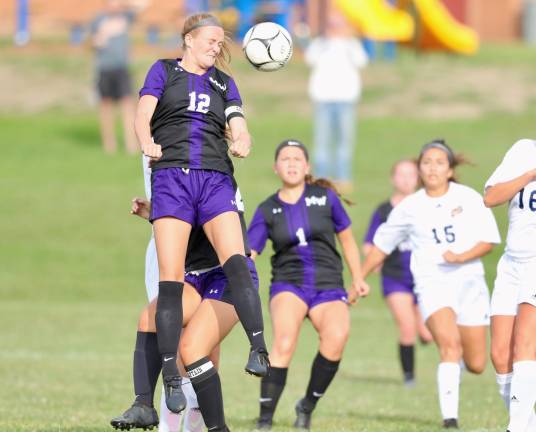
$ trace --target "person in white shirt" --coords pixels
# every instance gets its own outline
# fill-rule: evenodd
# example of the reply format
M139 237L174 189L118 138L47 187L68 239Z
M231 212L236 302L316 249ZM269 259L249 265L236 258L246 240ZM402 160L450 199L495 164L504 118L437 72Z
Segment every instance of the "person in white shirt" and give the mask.
M536 399L536 153L536 140L522 139L513 145L485 185L485 206L492 207L509 202L509 226L505 251L498 264L496 280L491 302L492 328L491 352L501 396L509 410L510 420L508 428L509 432L527 432L536 430L536 417L534 411Z
M352 35L352 30L342 15L333 12L328 16L325 35L312 40L305 53L305 60L312 70L309 82L309 95L314 105L314 171L320 177L328 177L337 181L343 193L351 189L353 149L355 141L356 105L361 95L361 81L359 72L368 62L368 58L359 40Z
M404 240L409 239L412 252L410 268L415 279L415 292L421 312L438 348L441 360L437 372L439 402L445 428L457 428L460 375L462 358L468 371L479 374L485 369L487 356L486 335L489 322L489 293L484 277L484 268L480 258L490 252L495 244L500 243L500 235L492 212L484 206L482 196L472 189L456 182L454 169L463 160L456 156L443 140L435 140L422 147L418 160L419 174L424 187L406 198L393 209L386 222L379 227L373 239L374 244L363 266L363 278L380 264Z

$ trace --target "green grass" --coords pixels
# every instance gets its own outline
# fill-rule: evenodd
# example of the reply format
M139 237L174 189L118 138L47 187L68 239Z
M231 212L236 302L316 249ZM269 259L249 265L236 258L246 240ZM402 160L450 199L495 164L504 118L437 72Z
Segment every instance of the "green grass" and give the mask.
M145 246L150 233L148 225L128 215L130 197L143 194L140 158L122 155L107 157L101 153L96 115L86 106L74 111L60 105L33 114L13 112L1 105L0 127L2 142L0 189L2 193L0 265L0 431L109 431L108 420L126 408L132 399L131 356L138 311L146 301L143 280ZM352 333L339 374L314 415L315 431L438 431L439 413L435 390L436 348L418 347L418 385L413 391L402 388L396 356L396 332L373 279L373 294L352 310ZM508 147L518 138L534 135L535 108L519 112L487 112L476 118L423 119L404 115L360 118L355 163L356 180L355 205L349 209L357 238L362 238L371 210L390 193L388 175L391 164L400 157L414 156L423 142L442 135L458 150L463 151L476 165L461 169L461 180L479 190ZM286 108L307 103L305 67L297 60L287 70L271 75L258 74L239 61L235 68L250 115L248 120L255 144L251 157L235 165L250 217L256 205L278 186L271 169L273 147L286 136L311 141L310 112ZM228 422L233 431L251 431L257 411L258 382L242 373L248 343L238 329L223 343L221 372ZM366 72L370 78L378 71L392 77L418 77L421 62L431 64L449 78L447 67L451 62L469 69L485 66L524 69L534 57L533 50L518 46L511 48L485 48L479 57L466 59L440 55L422 58L406 53L394 66L374 65ZM507 416L496 389L491 364L483 376L463 376L460 410L461 423L465 431L503 431ZM318 341L310 325L306 323L276 417L275 431L291 430L294 402L303 394ZM89 60L79 52L76 58L52 53L41 53L30 59L11 51L2 61L22 67L31 63L37 72L72 79L75 72L87 83ZM268 253L258 260L263 300L267 299ZM491 284L501 247L484 259ZM364 95L364 104L378 101L385 94L376 87ZM137 60L138 79L154 57L146 55ZM289 91L272 92L264 83L279 82ZM503 235L506 229L505 208L496 212Z

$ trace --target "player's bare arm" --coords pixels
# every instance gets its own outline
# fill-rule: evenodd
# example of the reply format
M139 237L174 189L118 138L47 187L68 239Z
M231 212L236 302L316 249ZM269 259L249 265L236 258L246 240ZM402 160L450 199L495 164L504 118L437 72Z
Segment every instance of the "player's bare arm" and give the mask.
M145 95L140 98L137 109L134 127L137 136L140 143L143 154L144 154L154 160L160 159L162 155L162 151L161 146L153 142L151 134L150 123L158 102L157 98L151 95Z
M522 189L529 183L536 180L536 168L535 168L510 181L494 185L486 189L484 197L484 204L488 207L493 207L501 205L509 201Z

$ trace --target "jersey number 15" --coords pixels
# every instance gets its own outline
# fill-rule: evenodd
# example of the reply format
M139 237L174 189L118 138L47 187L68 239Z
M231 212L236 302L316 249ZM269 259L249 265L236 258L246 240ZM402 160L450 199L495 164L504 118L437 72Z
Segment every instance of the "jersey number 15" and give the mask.
M448 225L443 228L444 234L445 239L447 243L452 243L456 240L455 233L451 230L453 229L453 225ZM442 243L441 239L440 239L436 228L433 228L432 230L436 244L440 244Z

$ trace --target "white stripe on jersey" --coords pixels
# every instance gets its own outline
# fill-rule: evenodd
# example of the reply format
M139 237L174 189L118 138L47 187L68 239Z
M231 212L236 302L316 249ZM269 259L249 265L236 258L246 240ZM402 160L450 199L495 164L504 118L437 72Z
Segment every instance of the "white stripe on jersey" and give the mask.
M484 206L482 197L474 190L466 186L451 182L447 193L441 197L429 197L423 188L409 196L393 209L386 222L379 227L374 238L374 244L385 253L389 254L403 241L408 238L411 244L411 270L416 279L420 277L439 276L446 273L457 272L476 275L485 273L480 259L462 264L450 264L445 262L442 255L449 250L455 253L461 253L470 249L480 242L500 243L500 235L492 212Z
M528 260L536 257L536 180L527 185L524 189L516 194L509 204L509 226L506 244L506 255L518 260ZM515 143L505 155L503 160L486 183L485 187L487 188L499 183L508 182L532 169L536 169L536 141L524 139Z

